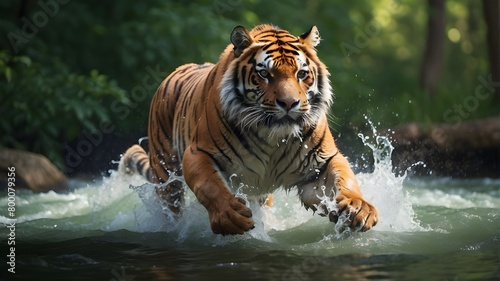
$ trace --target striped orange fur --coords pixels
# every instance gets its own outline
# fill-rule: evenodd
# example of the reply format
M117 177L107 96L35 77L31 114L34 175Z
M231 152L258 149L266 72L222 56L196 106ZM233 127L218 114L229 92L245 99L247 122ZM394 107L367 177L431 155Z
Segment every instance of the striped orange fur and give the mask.
M300 199L305 207L331 219L335 223L343 213L349 218L344 224L354 230L367 231L378 222L378 210L363 198L356 179L347 160L339 151L328 126L327 115L333 96L326 66L319 60L315 49L320 40L318 29L314 26L307 32L297 37L284 30L272 25L259 25L249 31L238 25L231 34L231 44L224 50L216 64L187 64L179 67L161 83L151 103L148 132L149 142L149 156L138 144L132 147L124 154L123 165L131 171L138 171L153 183L164 183L169 177L169 173L183 175L188 186L208 211L212 229L215 233L228 234L241 234L253 228L252 213L243 199L234 196L238 190L250 196L264 196L281 187L289 189L297 188ZM181 185L173 183L160 190L159 194L169 205L172 211L178 213L182 204L183 190ZM336 208L328 208L325 198L336 203Z

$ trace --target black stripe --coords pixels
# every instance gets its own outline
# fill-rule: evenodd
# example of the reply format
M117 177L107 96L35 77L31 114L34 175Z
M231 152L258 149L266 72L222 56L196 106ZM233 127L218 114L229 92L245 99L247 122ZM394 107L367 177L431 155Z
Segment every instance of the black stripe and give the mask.
M195 78L198 76L199 76L199 72L195 71L192 72L184 76L179 78L179 81L181 81L179 88L174 90L176 91L180 93L181 93L182 89L185 85L185 84L190 82ZM185 92L188 93L188 91Z
M237 150L232 144L230 140L227 138L222 130L222 128L219 128L220 133L224 141L225 141L227 145L231 150L234 156L238 158L239 159L242 164L243 162L243 160L241 156ZM228 131L229 133L232 131ZM233 162L232 160L231 162Z
M246 66L243 66L241 69L241 76L243 79L244 85L246 85L245 80L246 82L246 77L247 71ZM245 90L245 87L244 88Z
M225 130L235 136L244 147L246 149L252 154L261 162L263 163L263 161L253 152L241 133L237 128L236 126L232 126L224 119L220 113L220 112L217 107L215 107L216 109L217 115L223 125ZM219 129L224 140L232 151L233 153L247 169L256 174L258 174L257 172L250 167L246 165L245 161L244 160L241 156L239 152L233 145L226 137L221 130L222 129Z
M251 64L253 67L254 68L256 67L257 63L255 56L256 56L256 53L252 53L249 57L247 61L247 63Z
M207 79L205 79L205 83L204 90L209 89L213 86L217 86L219 85L215 85L215 80L217 72L217 70L216 68L212 68L208 74L207 77Z
M227 155L226 155L222 149L217 143L214 137L211 132L208 119L208 112L209 111L205 110L205 119L208 133L214 144L216 148L228 161L232 163L232 159Z
M244 148L252 154L255 154L253 150L250 146L248 142L245 137L237 126L236 126L231 127L231 128L241 144L242 144ZM227 129L228 126L230 125L225 122L224 123Z
M238 76L239 71L240 63L241 62L237 61L236 65L233 71L233 87L234 89L238 89L239 79L239 74Z
M265 51L269 48L275 44L272 43L270 43L266 45L262 48L262 51Z
M299 54L299 52L295 50L291 50L284 48L283 47L283 51L284 49L286 54L290 54L290 53L294 55L294 56L298 56Z
M291 54L295 56L297 56L299 55L298 51L288 49L281 47L276 47L278 48L271 49L266 51L266 54L271 54L275 52L278 52L283 55L286 54ZM295 58L294 56L293 58Z
M320 171L314 175L306 178L296 183L295 184L295 185L300 186L302 186L313 182L319 179L324 173L328 168L330 164L331 160L339 154L339 150L335 153L330 157L326 159L325 164L318 169Z
M275 37L279 30L276 30L272 29L274 30L270 30L264 31L262 32L257 34L255 37L261 37L265 38L267 36Z
M197 151L203 152L204 153L210 158L220 172L222 169L222 167L220 163L212 154L205 150L200 147L196 147Z
M149 181L152 182L152 170L151 168L147 170L146 175L142 175Z
M166 80L164 86L163 90L161 95L162 99L166 99L164 98L169 94L167 93L169 85L172 80L172 78L170 78ZM158 88L157 92L159 90Z
M143 169L145 165L145 163L144 159L141 159L135 163L136 165L136 169L142 176L143 174Z
M260 153L254 153L255 156L263 163L265 162L262 159L258 158L258 155L265 154L263 155L267 155L267 152L261 147L264 145L268 145L267 140L260 138L254 133L253 132L247 135L247 141L249 140L254 145L249 145L251 146L258 149Z
M289 166L290 165L284 165L283 164L284 168L281 172L276 174L277 179L278 178L282 176L287 170ZM293 159L298 159L298 154L300 153L301 149L302 146L299 146L294 155L292 158ZM276 163L280 163L285 157L288 153L283 153L280 158L278 162Z
M174 93L176 94L176 98L181 92L179 91L182 89L182 85L185 81L185 73L188 72L188 73L189 76L191 72L189 72L193 67L191 66L187 67L186 67L180 70L178 70L173 73L172 72L171 80L175 79L174 88ZM181 88L179 89L178 90L179 84L181 84Z
M153 157L157 157L160 163L161 161L165 162L165 160L162 155L164 151L163 152L163 147L160 142L159 144L158 142L157 145L153 142L160 140L164 138L168 140L170 143L170 138L167 137L163 131L161 127L162 126L157 126L156 134L157 138L153 138L149 145L150 146L150 153L153 149L156 152L156 155L154 155L150 154L150 158ZM160 144L160 147L156 146ZM153 148L152 150L151 148L152 146Z
M310 164L311 157L313 153L316 153L318 149L321 145L325 137L326 133L326 129L325 129L321 138L318 142L307 154L304 159L305 163L304 166L309 166Z
M300 51L300 48L292 44L287 44L287 46L292 48L293 49L297 51Z

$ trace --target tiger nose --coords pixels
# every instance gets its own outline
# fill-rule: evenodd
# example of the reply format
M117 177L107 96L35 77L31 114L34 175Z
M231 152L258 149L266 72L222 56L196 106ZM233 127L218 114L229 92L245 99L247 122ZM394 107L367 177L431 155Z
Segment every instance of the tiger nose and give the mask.
M286 110L287 111L291 110L293 108L298 106L300 102L300 100L295 98L277 98L276 101L276 105L281 108Z

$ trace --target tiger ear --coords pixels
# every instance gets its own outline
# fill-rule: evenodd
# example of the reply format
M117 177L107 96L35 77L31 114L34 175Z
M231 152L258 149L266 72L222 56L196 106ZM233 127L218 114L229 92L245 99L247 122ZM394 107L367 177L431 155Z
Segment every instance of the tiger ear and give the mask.
M299 36L300 42L303 44L309 45L313 47L315 47L318 45L319 45L321 39L320 36L318 29L316 26L312 26L308 32L306 32Z
M247 29L242 26L236 26L233 30L230 37L231 41L234 46L234 53L236 57L239 57L247 47L249 47L253 42L253 40Z

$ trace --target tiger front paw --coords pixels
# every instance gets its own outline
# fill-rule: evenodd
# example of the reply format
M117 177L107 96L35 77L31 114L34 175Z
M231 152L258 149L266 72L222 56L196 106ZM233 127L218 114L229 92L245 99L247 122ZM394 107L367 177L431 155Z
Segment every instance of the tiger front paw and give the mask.
M353 231L359 231L363 232L367 231L373 227L378 223L379 218L377 209L372 205L363 199L361 198L349 198L343 195L340 195L336 198L338 211L333 211L329 213L329 218L331 222L337 223L341 217L345 226L348 227Z
M228 200L220 200L214 204L210 204L208 209L212 231L217 234L221 234L225 235L230 234L242 234L246 231L250 230L254 228L254 222L251 218L252 214L251 210L246 206L246 202L244 199L233 196Z

